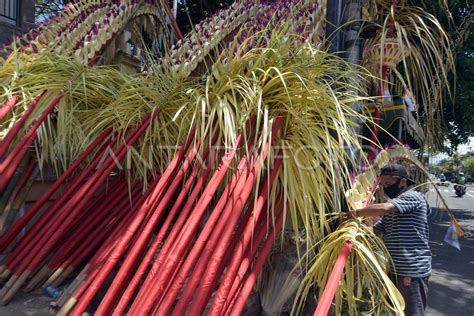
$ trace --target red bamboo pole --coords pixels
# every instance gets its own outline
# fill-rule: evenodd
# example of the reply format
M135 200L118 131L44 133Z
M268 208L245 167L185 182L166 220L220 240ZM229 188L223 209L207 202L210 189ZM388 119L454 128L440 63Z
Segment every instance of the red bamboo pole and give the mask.
M4 274L14 270L14 269L26 256L32 252L32 248L38 243L37 237L46 234L49 228L53 229L58 226L63 222L58 219L63 202L69 198L69 193L75 190L74 183L67 192L53 203L53 205L49 208L47 210L28 232L28 233L21 241L8 258L6 265L7 269ZM84 177L87 176L88 172L84 172ZM100 153L99 151L97 159L100 159ZM82 182L75 181L76 184ZM93 168L93 164L89 167Z
M177 295L186 281L189 272L193 269L192 273L186 285L185 290L180 298L181 305L187 306L201 275L197 270L204 272L204 267L202 266L203 256L201 252L205 247L208 240L217 224L224 209L236 190L240 192L248 176L248 169L246 165L246 157L243 157L237 171L233 176L231 182L227 185L218 202L214 208L209 218L207 219L206 224L192 248L190 252L184 260L183 264L179 269L175 277L171 278L167 289L164 293L160 303L157 305L159 314L167 314L174 303ZM174 312L179 315L183 311L177 306ZM196 267L194 265L197 260Z
M319 316L327 316L328 312L336 291L338 287L341 276L345 266L346 262L351 250L352 246L351 242L345 242L342 247L334 265L333 269L329 277L322 295L319 301L314 315Z
M260 158L265 162L271 142L273 143L278 133L278 131L283 121L283 117L278 117L273 126L270 141L265 147L261 157L256 157L252 170L241 191L234 195L227 205L222 218L213 233L212 237L207 243L205 251L209 255L201 255L201 258L210 258L209 262L203 262L202 265L205 269L204 273L195 296L191 305L190 309L199 313L203 312L207 302L212 294L213 289L211 286L217 276L217 268L222 260L226 249L232 237L232 230L225 229L228 227L234 227L238 220L244 207L252 192L261 166ZM197 266L194 270L193 274L198 271Z
M49 234L45 234L42 239L46 243L42 248L40 241L36 248L39 252L39 255L31 261L29 265L30 269L34 269L34 265L38 263L47 253L61 237L78 215L80 214L84 207L105 181L115 167L115 159L110 156L104 165L104 170L99 170L90 178L86 182L72 198L68 202L61 211L61 214L55 218L56 222L50 225ZM125 155L127 151L127 147L137 141L138 139L151 122L151 118L149 116L142 125L134 130L128 138L129 141L127 141L116 149L117 154L116 159L121 160ZM33 251L34 256L35 251Z
M16 122L4 138L0 142L0 160L5 157L5 155L14 139L26 123L27 120L38 104L40 100L42 95L41 95L34 98L30 104L28 108L23 114L21 118Z
M245 304L249 296L252 291L259 274L267 258L272 246L276 236L280 231L282 227L284 216L284 211L280 209L280 212L274 227L273 228L264 244L262 249L258 256L257 260L254 267L247 278L246 282L243 284L242 289L231 311L231 315L241 315L242 312L245 306Z
M175 244L177 238L181 233L182 229L193 210L193 206L197 200L213 166L213 162L209 162L205 171L196 183L184 206L180 212L178 219L173 225L171 231L166 240L157 258L153 264L148 275L156 275L168 256L171 249ZM149 287L152 287L154 283L145 283L142 286L140 291L147 293ZM139 282L141 280L134 280L135 282ZM137 297L135 302L141 298ZM121 306L121 308L125 308L127 306ZM150 279L146 280L150 282ZM123 302L118 305L125 303Z
M48 280L42 285L43 289L49 286L57 287L60 286L67 276L79 266L90 253L102 243L113 231L115 226L120 223L125 216L127 211L129 211L126 207L129 202L125 199L122 204L118 206L108 219L104 221L96 228L92 234L88 235L86 239L81 241L80 245L75 249L74 253L71 254L62 261L57 260L61 262L55 267L59 267L50 276ZM53 266L53 264L48 264L48 266Z
M12 108L16 105L18 98L17 96L12 96L9 100L8 99L0 109L0 122L1 122ZM1 153L0 156L2 156Z
M81 174L77 176L74 180L68 187L67 191L60 197L47 209L45 214L29 229L28 233L10 255L7 261L6 265L9 269L13 269L18 262L23 259L26 253L25 247L32 247L35 243L31 242L36 236L40 235L40 231L47 226L53 221L57 211L61 208L70 196L94 168L101 158L101 154L106 148L107 144L103 144L93 161ZM9 231L0 238L0 249L3 250L7 247L32 218L33 219L38 212L50 198L66 180L80 165L92 151L107 135L106 131L93 143L67 170L32 207L32 208L11 227ZM16 256L18 260L14 261Z
M83 294L87 291L89 287L111 254L114 248L119 242L121 237L125 234L130 223L134 218L137 211L149 196L152 190L148 190L146 194L142 196L135 206L127 212L125 212L125 216L113 230L112 234L107 239L86 266L76 278L66 293L65 292L66 297L61 297L57 304L61 302L60 306L62 306L59 312L60 315L67 315L74 306L81 298ZM81 258L78 257L70 266L75 267ZM69 268L67 272L71 271ZM154 187L153 185L150 189Z
M260 165L259 156L249 160L253 161L250 176L248 176L248 166L244 165L240 166L237 173L238 181L234 188L223 195L219 202L213 210L211 215L207 222L198 239L195 243L183 266L177 274L177 277L170 282L170 287L167 291L157 309L161 315L166 314L173 304L178 293L184 283L191 268L193 268L193 272L186 284L186 288L180 298L179 302L174 311L178 314L184 313L186 306L193 294L202 275L207 268L204 279L209 276L209 284L213 283L213 277L216 277L223 258L231 240L233 229L227 229L232 228L237 224L244 206L251 193ZM272 142L282 121L281 117L274 126L272 136ZM261 160L265 160L269 146L266 146ZM190 309L200 314L200 309L195 306ZM196 293L198 298L204 291L199 291ZM198 262L194 267L194 263L199 256ZM215 268L209 273L210 267ZM244 163L247 158L243 157ZM221 262L216 262L216 260L221 260Z
M79 190L67 203L61 213L56 219L61 224L57 227L50 227L35 246L18 268L14 275L4 286L0 292L2 299L1 303L5 303L9 301L29 276L29 275L44 258L68 228L89 200L110 174L115 167L113 158L109 157L102 169L97 171ZM124 157L127 151L127 147L137 141L138 139L146 129L152 120L159 112L157 111L148 116L143 123L139 126L130 134L125 143L120 145L117 151L116 159L120 160Z
M70 300L73 304L68 304L67 309L63 314L68 314L70 309L79 301L82 301L83 296L90 292L90 287L96 279L99 274L103 274L104 269L112 256L117 257L117 255L114 255L114 251L120 246L124 236L129 236L131 223L134 225L138 225L135 231L140 231L143 227L145 221L149 218L149 214L145 214L143 222L134 224L137 220L137 214L143 206L149 200L154 188L156 187L156 183L149 189L152 189L136 206L133 211L128 214L121 224L120 229L117 229L100 250L95 255L88 265L89 267L86 274L87 276L78 289L74 293ZM130 238L132 244L135 240L134 236L130 237Z
M103 244L99 250L94 255L87 265L76 279L77 287L72 294L67 303L61 310L60 313L64 314L68 314L70 310L88 288L103 265L110 256L110 254L119 242L121 237L127 232L128 227L135 217L137 212L149 197L158 182L162 178L156 178L148 189L146 193L139 197L139 199L131 209L125 212L125 217L119 222L118 226L114 227L112 233ZM75 258L71 265L76 267L81 259L81 258Z
M244 212L244 214L241 222L238 226L232 238L230 245L226 250L225 257L218 269L218 275L222 275L222 273L226 267L226 265L229 261L234 253L234 251L236 248L240 237L244 229L244 224L248 222L253 212L253 209L249 209L248 211ZM158 315L161 310L160 306L156 306L153 315ZM176 309L181 302L181 296L177 303L176 307L173 311L173 314L179 314ZM212 286L214 287L217 285L215 284ZM186 311L185 314L189 314Z
M70 256L66 257L64 261L60 261L60 269L65 270L72 266L75 269L95 248L101 244L104 244L104 240L113 233L115 229L133 208L130 205L130 201L127 199L122 199L119 205L115 206L111 214L104 220L100 224L94 231L95 233L99 232L98 237L93 234L89 234L85 240L81 242L77 249ZM131 204L134 205L141 199L141 190L140 186L137 186L132 194L132 199ZM46 283L43 287L47 286ZM53 280L48 281L52 282Z
M184 186L180 194L176 200L166 220L160 229L145 257L142 261L134 276L127 286L127 288L121 297L112 315L123 315L128 304L141 280L145 274L147 269L163 240L166 234L178 215L178 217L188 218L191 207L184 207L182 210L181 207L187 197L202 166L202 161L206 160L209 153L209 147L206 147L201 160L197 161L191 174ZM192 191L188 199L192 201L196 198L195 194L200 191L203 181L198 181L194 187L199 189ZM210 173L211 164L209 162L201 178L205 181ZM178 222L179 220L173 226L181 226Z
M97 218L100 217L107 216L111 211L111 209L119 203L121 198L125 198L129 188L125 178L121 177L117 177L111 181L111 183L102 185L97 191L97 192L85 205L81 213L78 214L71 223L67 233L58 245L59 247L63 243L67 243L71 248L71 243L75 243L75 238L84 235L85 231L89 231L97 222ZM55 246L54 251L58 251Z
M56 267L69 257L70 257L71 253L83 244L83 239L91 235L97 230L97 226L102 227L107 224L109 220L115 216L128 202L126 198L128 191L128 186L126 181L117 181L117 189L113 190L107 194L97 198L98 204L92 204L91 211L94 211L94 214L86 214L84 221L79 221L76 233L68 234L67 238L62 243L61 247L56 250L56 255L49 260L48 266L53 269ZM137 184L132 190L132 196L136 195L141 188Z
M88 211L77 221L77 224L73 225L74 229L62 240L55 250L53 255L43 267L41 271L31 280L26 289L31 290L38 284L50 276L52 270L58 267L65 261L76 253L82 246L86 246L85 239L90 243L94 241L90 238L96 237L114 216L121 210L120 206L127 203L127 200L123 200L126 196L128 192L127 187L127 182L116 179L112 185L111 191L105 192L100 196L88 207ZM135 186L132 194L136 194L140 187Z
M244 251L244 255L239 265L237 273L232 281L232 285L228 295L227 295L222 314L228 314L227 310L233 306L242 287L242 283L245 279L248 270L256 257L257 251L259 250L259 246L262 242L268 232L268 228L270 224L267 212L264 212L260 218L256 221L254 229L255 233L252 237L251 243ZM276 208L277 210L280 204L281 206L281 201L277 199ZM263 206L268 208L268 203Z
M120 160L125 156L128 144L134 143L140 136L146 127L150 122L149 118L144 122L145 126L142 126L131 133L125 143L119 145L115 151L115 157L109 157L103 165L101 169L97 170L79 189L68 201L63 207L60 214L63 218L57 217L56 220L58 225L55 232L56 237L60 237L60 233L64 232L70 225L75 223L80 215L81 216L87 210L86 206L94 197L94 195L98 190L102 188L102 184L106 181L109 176L111 171L115 168L115 159ZM95 163L101 161L95 161L87 167L93 169L96 167ZM99 154L97 154L97 159L101 158ZM62 223L65 218L66 223ZM60 226L62 230L58 230Z
M250 216L251 216L254 210L250 209L246 213L245 211L241 222L232 238L230 245L227 249L224 258L219 266L218 270L217 275L221 275L226 269L227 263L230 261L234 254L234 252L237 247L240 238L245 228L245 224L250 220ZM219 280L217 277L211 287L216 288ZM154 315L158 315L155 312Z

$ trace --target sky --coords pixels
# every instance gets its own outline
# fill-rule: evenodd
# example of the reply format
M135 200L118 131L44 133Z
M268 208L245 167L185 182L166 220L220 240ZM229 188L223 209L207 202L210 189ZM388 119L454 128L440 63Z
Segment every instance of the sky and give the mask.
M474 137L470 137L469 139L469 143L462 145L459 146L458 151L460 154L464 154L474 150Z

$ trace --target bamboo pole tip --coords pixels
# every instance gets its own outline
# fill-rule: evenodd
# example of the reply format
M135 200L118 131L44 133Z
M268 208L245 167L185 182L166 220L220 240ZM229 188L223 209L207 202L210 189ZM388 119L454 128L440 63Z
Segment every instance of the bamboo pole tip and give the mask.
M62 307L57 314L57 316L64 316L68 315L77 302L77 300L73 297L71 297Z
M5 305L8 304L18 291L28 278L31 273L31 272L27 270L27 271L24 272L18 277L15 275L10 279L15 281L11 287L8 290L2 297L1 299L1 303L5 302L6 303L1 305ZM2 293L3 291L5 289L2 289Z
M11 274L11 271L7 269L5 270L4 270L0 276L0 279L3 280L7 279Z
M61 268L57 268L55 272L51 274L51 276L43 283L42 288L45 288L49 286L58 287L57 281L61 276L63 272L63 269ZM51 284L55 284L53 285Z
M0 292L0 298L5 299L5 298L10 290L11 288L15 283L18 278L16 275L13 275L4 285L1 289ZM5 305L4 303L3 305Z
M25 288L25 292L29 292L33 290L43 283L45 279L47 279L50 274L51 274L51 270L49 267L45 266L31 279L31 280L27 285Z

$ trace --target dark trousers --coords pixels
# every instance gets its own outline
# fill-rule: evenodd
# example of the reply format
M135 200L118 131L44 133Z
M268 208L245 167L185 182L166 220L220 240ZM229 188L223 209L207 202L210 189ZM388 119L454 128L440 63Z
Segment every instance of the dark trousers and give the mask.
M392 279L405 300L405 309L404 311L406 316L424 316L424 312L427 304L428 284L428 277L424 278L411 278L411 282L410 286L405 286L403 282L403 276L398 276L396 279L392 277Z

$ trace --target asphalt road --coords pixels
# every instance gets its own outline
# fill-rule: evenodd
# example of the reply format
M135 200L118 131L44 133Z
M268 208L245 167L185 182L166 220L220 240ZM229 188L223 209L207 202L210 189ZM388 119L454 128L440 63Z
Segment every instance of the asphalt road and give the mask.
M465 233L464 237L459 239L461 251L443 242L450 223L449 217L433 189L428 193L428 200L433 211L430 217L430 244L433 256L433 269L429 287L427 315L432 316L444 315L463 316L474 316L474 239L472 235L474 231L474 186L468 186L466 195L459 199L455 194L452 183L449 187L438 187L448 206L452 211Z

